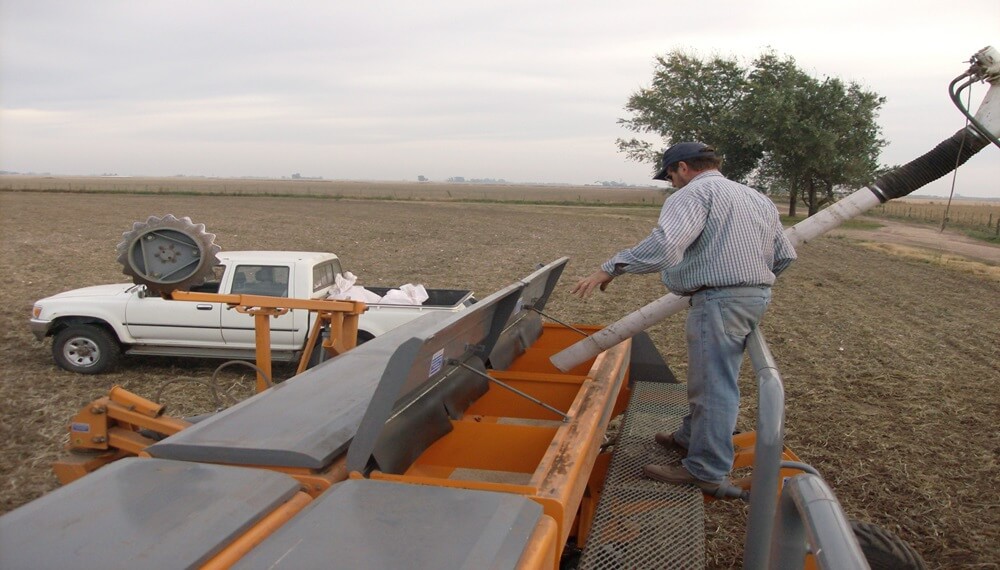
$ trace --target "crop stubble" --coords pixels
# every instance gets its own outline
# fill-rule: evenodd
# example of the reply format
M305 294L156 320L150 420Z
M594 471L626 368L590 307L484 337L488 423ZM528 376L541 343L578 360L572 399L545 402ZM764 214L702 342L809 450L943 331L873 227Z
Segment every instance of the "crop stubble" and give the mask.
M154 214L186 215L207 226L224 249L290 249L336 251L363 285L394 286L409 282L448 288L473 288L481 298L531 271L536 264L567 255L572 260L547 310L564 321L607 324L664 293L655 275L617 279L604 294L584 302L566 294L570 284L617 250L644 237L655 219L656 209L199 196L161 196L0 193L0 257L6 282L1 292L4 343L0 357L0 512L10 510L58 486L48 466L62 451L68 419L82 406L117 384L150 398L165 381L181 376L206 380L219 362L130 357L114 374L81 377L58 369L51 361L48 343L38 344L25 326L34 300L66 289L125 279L115 261L115 244L132 222ZM786 385L786 442L826 477L850 516L882 525L910 542L933 567L991 566L1000 560L1000 513L994 496L999 485L996 413L1000 409L999 284L989 280L859 247L847 239L822 238L801 248L799 261L780 279L763 328ZM729 503L708 506L708 554L711 567L739 566L743 527L731 521L745 517L746 507ZM682 316L678 315L651 329L652 336L679 377L686 371ZM202 385L174 385L162 397L174 414L207 412L210 405ZM751 429L755 412L756 383L744 367L741 429ZM254 381L249 373L231 369L220 376L223 387L245 397Z

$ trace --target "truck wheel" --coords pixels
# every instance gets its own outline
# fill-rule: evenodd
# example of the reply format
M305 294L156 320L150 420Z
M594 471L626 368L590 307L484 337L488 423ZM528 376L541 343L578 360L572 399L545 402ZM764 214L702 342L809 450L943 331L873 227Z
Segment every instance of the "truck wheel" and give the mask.
M57 365L69 371L84 374L99 374L111 369L118 363L121 355L121 349L115 337L102 327L94 325L74 325L61 330L54 338L52 348L53 358Z
M316 342L314 346L306 369L310 369L327 360L330 358L323 346L324 338L321 336Z
M324 340L321 336L317 341L314 347L307 365L307 369L311 368L329 359L330 357L322 345ZM359 346L375 337L366 331L358 331L357 338L357 346Z
M910 545L894 534L876 525L851 519L850 523L855 536L868 563L873 570L921 570L927 567L922 558Z

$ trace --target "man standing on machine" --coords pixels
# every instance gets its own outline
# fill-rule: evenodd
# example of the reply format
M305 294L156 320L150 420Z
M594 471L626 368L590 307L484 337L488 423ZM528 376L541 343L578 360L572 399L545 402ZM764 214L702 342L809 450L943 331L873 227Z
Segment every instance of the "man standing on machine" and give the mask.
M738 377L747 337L762 319L771 297L771 288L776 276L797 257L791 244L784 234L777 209L771 200L754 189L725 178L718 170L722 161L713 148L698 142L681 142L667 149L654 179L670 181L678 190L664 201L656 227L646 239L606 261L599 270L578 282L570 292L584 299L597 288L604 291L614 278L625 273L661 273L662 281L672 293L690 297L691 308L685 325L688 347L688 392L689 410L678 431L657 433L656 442L683 455L681 465L646 465L644 476L664 482L693 484L710 494L727 482L734 455L732 440L739 409Z

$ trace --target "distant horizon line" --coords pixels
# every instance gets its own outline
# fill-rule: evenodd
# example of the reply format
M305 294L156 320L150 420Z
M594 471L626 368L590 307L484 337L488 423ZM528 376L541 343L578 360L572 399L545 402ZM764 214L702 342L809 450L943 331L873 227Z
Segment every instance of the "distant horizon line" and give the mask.
M569 187L592 186L601 186L646 189L665 189L652 182L648 184L632 184L621 181L596 181L592 183L515 181L502 178L481 178L456 176L438 180L428 179L420 180L416 178L386 179L354 178L327 178L320 176L305 176L285 175L281 177L258 175L227 176L187 174L161 175L79 174L55 174L48 172L23 172L0 170L0 176L15 176L61 178L156 179L181 179L186 178L216 180L265 180L307 182L355 182L378 183L404 183L423 184L428 183L471 184L523 186L565 186Z
M616 181L605 181L589 183L554 182L519 182L502 179L484 179L457 177L463 180L372 179L362 178L355 179L339 178L281 176L280 177L251 175L239 176L192 175L185 174L165 175L74 174L59 174L32 172L23 172L0 170L0 176L18 176L40 178L137 179L174 179L243 180L306 182L353 183L411 183L415 185L426 184L521 186L586 187L596 187L649 190L668 190L668 188L652 184L646 185L632 184ZM956 192L950 199L958 200L1000 201L1000 197L964 195ZM910 194L899 199L949 199L948 195L916 195Z

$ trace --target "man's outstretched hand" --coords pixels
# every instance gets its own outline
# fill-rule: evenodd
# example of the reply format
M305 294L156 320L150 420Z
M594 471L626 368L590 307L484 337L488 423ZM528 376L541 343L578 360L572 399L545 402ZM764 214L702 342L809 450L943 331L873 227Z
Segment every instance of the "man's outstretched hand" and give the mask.
M599 288L603 292L614 278L612 275L602 270L599 270L580 280L569 292L582 298L585 298L592 293L595 288Z

